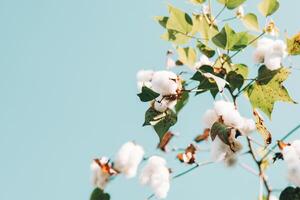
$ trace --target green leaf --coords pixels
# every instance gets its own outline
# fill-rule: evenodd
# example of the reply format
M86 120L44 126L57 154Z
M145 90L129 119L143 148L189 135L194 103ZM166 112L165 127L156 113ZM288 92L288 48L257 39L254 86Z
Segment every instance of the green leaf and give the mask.
M235 44L237 39L236 34L233 29L232 30L228 24L226 24L220 32L212 38L212 42L217 46L223 49L228 50L232 48Z
M215 81L212 81L212 80L208 78L201 74L204 73L210 73L214 75L221 77L219 78L224 78L218 74L214 73L213 68L210 66L205 66L205 65L201 67L201 72L199 71L196 72L191 79L200 82L197 88L197 89L201 91L196 92L196 95L203 93L207 91L210 91L214 99L218 92L219 92L218 87Z
M258 80L247 89L247 96L248 96L253 108L258 108L261 110L270 118L273 110L274 105L276 101L288 102L295 103L291 98L288 93L287 89L281 83L287 79L290 72L287 68L282 68L275 71L275 73L269 70L263 65L259 70Z
M298 187L294 188L290 186L286 188L281 192L279 199L280 200L299 200L300 198L300 188Z
M177 120L177 114L173 111L169 109L166 111L165 112L165 116L158 121L153 127L160 139L161 140L162 140L164 136L170 128L171 127L176 124Z
M108 193L104 193L104 191L98 188L95 188L92 193L90 199L91 200L110 200L110 195Z
M187 104L189 97L189 93L188 91L184 91L181 95L178 101L177 102L176 107L175 105L175 109L176 113L180 113L178 112Z
M290 38L286 38L286 40L288 52L289 55L300 55L300 31L299 33Z
M197 54L194 48L190 47L182 48L178 47L180 48L177 48L178 58L179 56L179 61L183 62L182 63L191 67L194 66L195 63L197 58Z
M236 89L240 89L243 85L244 83L244 79L243 76L239 74L234 71L231 71L227 74L226 79L226 80L229 84L229 86L232 92L233 91Z
M163 113L160 112L155 110L153 107L151 107L146 111L145 116L145 120L143 124L143 126L150 125L152 125L150 124L158 121L164 116Z
M266 17L271 15L275 12L276 12L279 7L279 3L278 0L262 0L260 4L259 2L258 8L261 13L265 16L266 16Z
M220 122L215 122L211 128L211 132L210 130L212 140L216 140L215 139L217 135L225 144L230 145L229 136L230 136L230 132L232 128L227 126Z
M184 34L187 34L192 30L193 24L191 17L186 13L181 10L170 5L168 6L170 15L168 20L167 21L166 25L167 29L172 30L174 30L180 32Z
M166 28L167 22L169 18L170 17L162 16L157 16L153 18L164 28Z
M241 19L245 27L249 29L254 31L258 31L260 30L258 21L257 16L253 13L249 13L247 14Z
M240 32L235 34L235 38L234 42L235 41L234 45L230 48L230 50L235 51L241 50L242 49L246 47L249 43L251 41L252 35L251 35L246 32Z
M202 53L208 57L209 58L213 57L215 54L215 50L212 49L204 44L200 41L197 41L197 47L201 53Z
M190 0L191 3L197 4L201 4L205 2L207 0Z
M149 88L145 86L142 87L142 92L138 94L137 94L142 102L147 102L153 100L159 96L160 95Z
M177 45L182 45L187 43L191 38L183 34L176 32L178 31L171 30L167 30L167 32L166 32L162 35L161 36L162 39L168 41L172 42Z
M247 66L248 65L242 64L234 64L232 68L232 70L236 72L238 74L242 75L244 79L247 79L248 77L249 70Z
M225 6L229 9L234 9L236 8L245 2L247 0L219 0L217 1L225 5L227 5Z
M193 28L191 32L191 34L195 34L195 33L199 32L206 43L214 37L219 32L217 26L213 25L214 26L211 26L209 21L205 15L201 14L199 15L194 15L193 18Z

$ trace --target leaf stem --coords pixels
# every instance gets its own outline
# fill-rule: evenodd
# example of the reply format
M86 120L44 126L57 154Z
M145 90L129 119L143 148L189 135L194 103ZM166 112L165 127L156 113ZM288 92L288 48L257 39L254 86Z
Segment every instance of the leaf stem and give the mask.
M215 21L222 13L225 9L226 7L226 5L224 5L224 7L220 10L216 16L217 17L213 17L215 18L211 21L211 25L213 25Z

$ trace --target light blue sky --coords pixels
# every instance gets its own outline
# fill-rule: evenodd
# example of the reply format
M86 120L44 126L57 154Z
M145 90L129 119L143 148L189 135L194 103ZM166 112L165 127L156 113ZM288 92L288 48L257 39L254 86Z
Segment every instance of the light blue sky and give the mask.
M132 139L143 145L148 155L159 152L155 150L157 138L153 130L149 128L142 128L143 118L147 105L139 102L136 93L135 73L142 68L163 69L166 50L172 47L169 43L160 40L159 35L164 31L153 21L152 16L166 14L167 1L155 0L131 0L127 1L93 0L0 0L0 90L1 94L0 103L0 200L24 200L81 200L88 199L92 188L89 181L89 165L92 158L103 155L113 156L121 144ZM173 182L168 199L172 200L191 199L200 199L253 200L257 198L258 188L258 179L239 168L226 169L221 165L214 165L201 168L186 176ZM201 117L204 111L210 107L212 100L208 94L195 97L179 116L179 122L173 129L182 135L172 142L179 146L185 146L202 130ZM272 122L267 122L275 138L279 138L300 122L300 105L278 103L275 107ZM139 185L136 180L127 180L123 177L118 177L108 186L107 191L111 193L113 200L127 199L138 200L145 199L151 191ZM273 18L281 29L293 33L299 31L299 2L294 0L285 0L277 14ZM300 101L299 84L300 71L294 70L286 85L295 101ZM284 174L280 168L284 165L280 164L271 173L275 188L282 188L287 184L284 180ZM172 156L168 157L175 173L185 170L186 166L178 165ZM239 105L244 115L250 116L250 107L246 100L241 100ZM252 70L257 71L249 56L237 56L236 59L251 66ZM183 1L168 1L177 6L191 10L191 6ZM246 4L246 10L256 10L255 4L258 0ZM294 66L300 68L300 60L294 57ZM206 155L200 155L199 160L205 159ZM252 164L246 157L245 162Z

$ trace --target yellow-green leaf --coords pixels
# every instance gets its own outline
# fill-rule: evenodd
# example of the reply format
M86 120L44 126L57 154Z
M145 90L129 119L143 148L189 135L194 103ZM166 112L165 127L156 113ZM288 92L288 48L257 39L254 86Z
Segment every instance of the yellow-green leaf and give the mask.
M259 2L258 8L261 13L265 16L266 16L266 17L271 15L278 10L280 4L279 4L278 0L262 0L260 4Z
M295 103L291 98L288 93L287 89L281 83L286 80L291 72L286 68L282 68L276 71L275 75L263 65L260 69L260 73L265 75L259 75L259 79L247 89L247 96L248 96L253 108L258 108L261 110L270 118L273 110L274 105L276 101L288 102Z
M211 26L210 26L209 22L205 16L201 14L199 15L194 15L193 18L193 28L190 34L191 35L192 35L198 32L201 34L201 38L203 38L205 43L207 44L209 40L215 36L217 33L218 35L218 29L215 25Z
M179 57L179 61L180 61L184 64L188 66L193 67L195 63L197 58L197 54L195 49L190 47L182 48L178 47L180 48L177 48L178 55Z
M287 43L287 47L289 55L300 55L300 31L299 33L290 38L288 38L286 39Z
M225 5L227 5L225 6L229 9L234 9L236 8L245 2L247 0L219 0L217 1Z
M252 13L249 13L247 14L241 19L245 27L249 29L254 31L258 31L260 30L258 20L256 15Z
M207 0L190 0L191 3L197 4L201 4L205 2Z
M166 27L167 29L177 31L184 34L187 34L192 30L193 24L191 17L186 13L181 10L170 5L169 6L169 11L170 15L168 21L167 19Z

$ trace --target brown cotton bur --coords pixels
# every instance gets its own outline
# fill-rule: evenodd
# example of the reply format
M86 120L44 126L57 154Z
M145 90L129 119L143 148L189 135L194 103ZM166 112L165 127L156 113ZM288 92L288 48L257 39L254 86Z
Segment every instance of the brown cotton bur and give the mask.
M210 131L209 127L208 129L207 127L203 132L203 133L197 136L195 136L197 137L193 140L198 143L208 139Z
M192 144L191 144L186 148L184 153L179 153L177 156L178 160L184 163L191 164L195 163L196 157L196 150L197 150L195 146Z
M158 145L158 148L165 152L167 151L167 146L173 137L174 135L171 131L167 131L169 132L166 132Z

